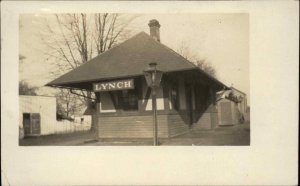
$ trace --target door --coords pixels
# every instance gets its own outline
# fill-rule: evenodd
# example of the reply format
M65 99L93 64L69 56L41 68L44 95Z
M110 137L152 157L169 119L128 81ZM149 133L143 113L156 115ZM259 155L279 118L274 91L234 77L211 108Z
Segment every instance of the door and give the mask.
M23 113L23 122L24 132L24 136L37 135L39 135L41 130L40 125L40 114L38 113Z
M38 113L32 113L31 116L31 123L32 131L32 135L39 135L40 133L40 114Z
M24 132L24 136L27 136L31 134L30 118L30 113L23 113L23 124Z

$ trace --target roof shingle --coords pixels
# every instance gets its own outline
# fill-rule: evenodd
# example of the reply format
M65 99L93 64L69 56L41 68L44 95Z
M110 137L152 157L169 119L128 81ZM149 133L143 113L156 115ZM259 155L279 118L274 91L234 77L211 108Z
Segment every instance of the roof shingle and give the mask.
M71 83L88 82L92 81L124 77L142 75L145 68L150 62L156 62L159 69L165 72L179 71L198 68L196 66L169 48L159 42L156 41L143 31L130 39L101 54L75 69L63 75L47 84L47 86L63 86Z

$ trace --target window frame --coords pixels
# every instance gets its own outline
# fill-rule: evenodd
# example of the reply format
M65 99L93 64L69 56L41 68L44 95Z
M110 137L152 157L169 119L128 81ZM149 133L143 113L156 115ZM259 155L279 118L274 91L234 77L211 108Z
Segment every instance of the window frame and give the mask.
M118 109L125 112L130 112L139 111L139 96L138 89L135 87L134 89L122 90L119 91L119 93L117 93L118 103ZM134 106L131 106L135 108L130 108L130 96L134 96L134 102L135 102ZM126 92L127 92L127 96L125 97L124 94ZM126 102L124 98L128 99Z

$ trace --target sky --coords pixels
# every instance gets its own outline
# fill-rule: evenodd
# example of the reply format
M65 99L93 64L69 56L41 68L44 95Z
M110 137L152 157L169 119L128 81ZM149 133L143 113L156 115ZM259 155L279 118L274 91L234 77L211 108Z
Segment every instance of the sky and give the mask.
M160 36L161 42L176 51L184 44L189 47L191 53L200 59L206 59L216 70L218 79L228 86L232 85L236 88L246 93L249 101L250 100L249 63L249 15L236 13L232 14L224 14L138 14L128 27L132 32L133 35L142 31L149 33L148 21L152 19L157 19L161 25L160 30ZM44 51L48 49L43 43L40 36L41 26L45 18L49 19L51 24L51 19L54 15L40 14L24 14L20 16L19 45L20 49L19 53L26 57L22 62L19 69L19 79L27 81L31 85L41 87L52 80L54 78L50 75L51 69L55 68L52 63L47 62L47 56L44 55Z

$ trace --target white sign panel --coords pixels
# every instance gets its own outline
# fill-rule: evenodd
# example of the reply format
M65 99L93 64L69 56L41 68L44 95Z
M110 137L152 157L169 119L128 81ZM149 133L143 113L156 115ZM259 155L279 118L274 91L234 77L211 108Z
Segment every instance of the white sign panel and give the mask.
M128 79L126 80L122 80L107 82L95 83L93 84L93 88L94 92L108 91L119 90L134 89L134 80L132 79Z

